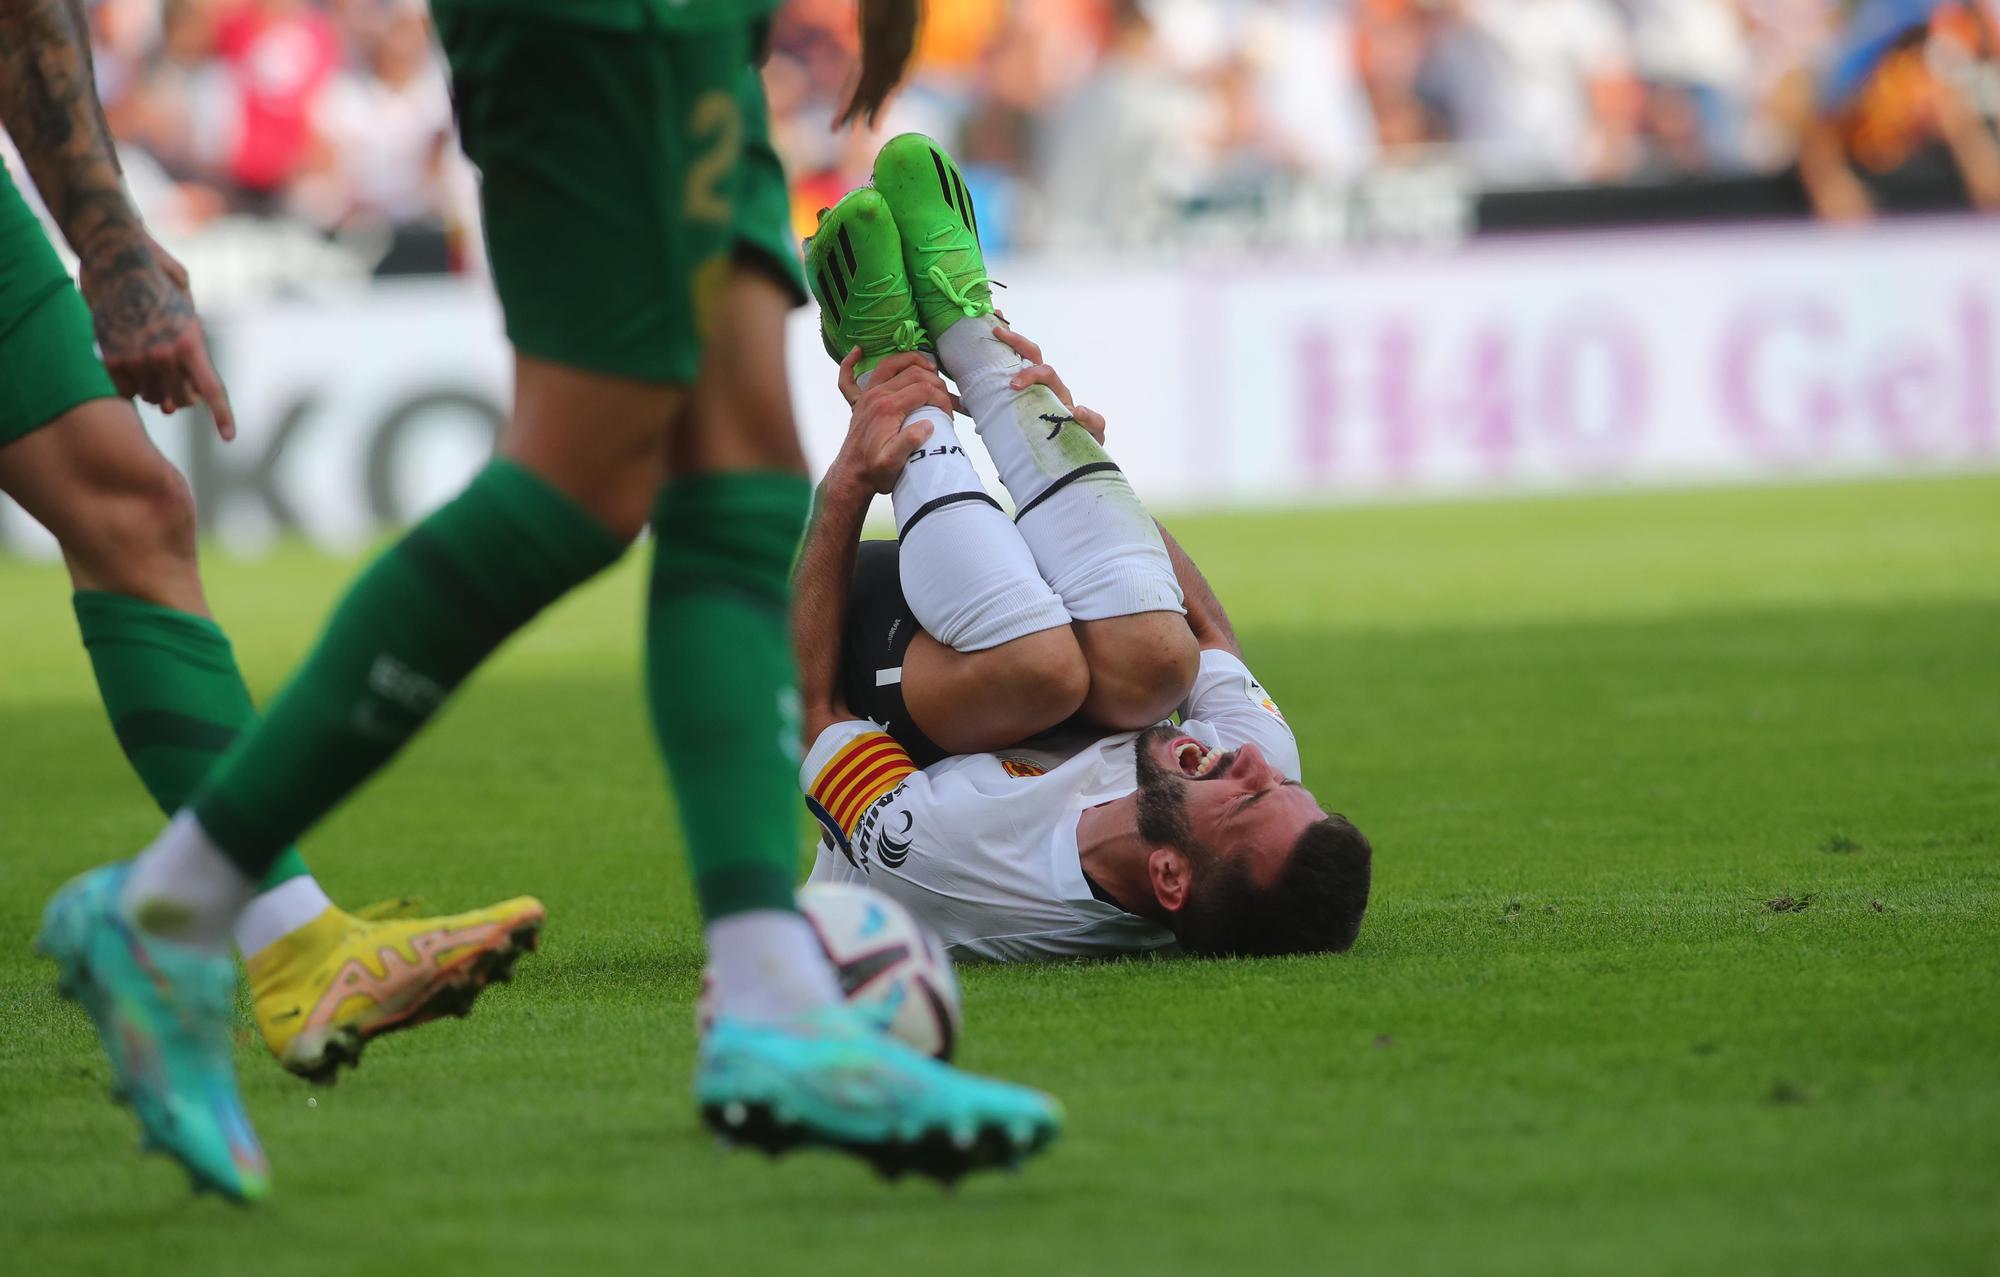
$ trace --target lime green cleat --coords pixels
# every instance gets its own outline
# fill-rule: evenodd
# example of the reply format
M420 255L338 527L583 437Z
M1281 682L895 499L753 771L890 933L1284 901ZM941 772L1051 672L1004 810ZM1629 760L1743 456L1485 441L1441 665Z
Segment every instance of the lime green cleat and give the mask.
M912 133L893 138L880 149L873 166L873 183L887 203L901 232L906 270L923 327L933 342L960 319L992 314L991 285L979 244L977 219L968 189L956 164L939 145L924 135Z
M822 336L830 356L839 361L858 345L863 352L855 372L866 373L892 353L922 349L926 346L905 269L903 251L896 224L884 199L877 191L864 187L851 192L821 215L819 226L806 245L807 280L820 307Z

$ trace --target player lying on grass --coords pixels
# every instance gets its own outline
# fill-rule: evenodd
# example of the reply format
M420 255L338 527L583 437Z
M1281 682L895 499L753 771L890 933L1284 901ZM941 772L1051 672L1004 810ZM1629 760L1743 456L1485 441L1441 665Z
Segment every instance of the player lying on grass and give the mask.
M86 28L69 0L0 1L0 114L56 222L80 259L84 290L80 296L20 193L0 167L0 488L56 536L74 587L74 610L116 738L149 793L168 815L184 806L217 757L254 716L228 637L209 616L196 562L195 513L187 485L152 445L128 397L137 394L169 412L205 401L224 440L235 432L226 392L212 367L183 268L152 240L128 198L95 96ZM247 963L257 1027L283 1066L308 1077L323 1076L377 1034L465 1008L488 978L505 973L541 924L543 907L528 897L449 918L364 920L334 907L295 849L287 848L264 875L232 934Z
M1344 817L1324 812L1305 788L1291 729L1244 665L1226 615L1194 565L1153 521L1101 446L1101 417L1077 408L1038 350L993 317L982 269L970 285L958 271L958 313L913 315L894 219L872 192L855 192L827 213L808 253L830 351L848 349L841 382L855 409L844 447L825 478L795 576L794 629L810 750L800 778L825 832L814 881L864 881L901 899L961 954L1016 961L1179 947L1201 955L1344 951L1356 937L1370 889L1370 844ZM1011 522L985 494L955 432L949 389L917 346L928 332L1020 514ZM866 509L876 492L891 494L900 540L856 547ZM950 161L937 152L940 199L964 201ZM1182 648L1199 653L1190 677L1180 677Z

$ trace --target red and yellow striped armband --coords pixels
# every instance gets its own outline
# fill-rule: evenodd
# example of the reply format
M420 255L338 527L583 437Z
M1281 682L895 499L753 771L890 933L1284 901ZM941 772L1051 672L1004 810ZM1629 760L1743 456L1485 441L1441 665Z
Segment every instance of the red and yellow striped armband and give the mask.
M824 823L830 823L844 839L852 836L870 806L897 788L917 770L909 755L891 736L878 730L860 734L837 750L821 770L808 791L811 802Z

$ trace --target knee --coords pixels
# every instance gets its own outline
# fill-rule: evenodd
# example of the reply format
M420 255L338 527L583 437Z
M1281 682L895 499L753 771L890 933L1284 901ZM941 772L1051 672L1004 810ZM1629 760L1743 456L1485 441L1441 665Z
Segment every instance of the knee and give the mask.
M1099 724L1117 730L1134 730L1160 722L1184 702L1198 673L1201 652L1192 632L1179 614L1159 613L1135 620L1113 643L1084 641L1089 670L1089 694L1084 711Z
M165 578L192 572L196 556L197 516L191 490L181 474L155 453L144 464L105 478L89 513L85 544L64 547L72 559L81 561L99 587L149 598L166 584Z
M994 702L1008 706L1013 740L1033 736L1067 721L1083 707L1091 686L1091 671L1072 630L1065 625L1022 637L993 650Z

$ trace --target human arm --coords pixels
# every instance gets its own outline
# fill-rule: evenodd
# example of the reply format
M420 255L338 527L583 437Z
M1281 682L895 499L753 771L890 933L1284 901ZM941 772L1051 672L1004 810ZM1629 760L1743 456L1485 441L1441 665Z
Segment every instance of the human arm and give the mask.
M1978 110L1949 79L1939 77L1934 88L1939 127L1974 206L1983 211L2000 210L2000 148Z
M1837 127L1821 110L1818 87L1810 69L1801 65L1784 75L1772 97L1772 114L1794 137L1799 178L1814 212L1825 221L1862 222L1874 216L1873 200L1849 164Z
M840 662L847 596L853 573L857 543L872 494L836 479L830 472L817 488L812 514L794 570L791 610L792 639L798 671L804 735L809 744L832 724L852 717L841 690Z
M1221 650L1241 659L1241 651L1232 625L1222 605L1204 576L1184 549L1164 526L1154 520L1173 565L1176 578L1182 590L1187 622L1202 650Z
M817 740L829 725L853 718L840 687L840 662L847 597L852 579L857 544L870 502L876 494L891 490L910 453L929 439L933 428L925 422L905 422L911 411L928 404L950 411L949 393L926 357L916 354L897 355L881 362L865 391L855 384L853 369L860 355L857 348L841 364L841 385L853 405L848 434L817 491L813 514L794 571L791 622L806 740Z
M120 393L140 396L170 412L206 400L224 439L233 438L234 424L224 387L214 371L190 297L185 270L150 237L129 198L94 83L88 29L78 0L0 0L0 114L43 200L80 262L81 290L92 311L105 365Z

